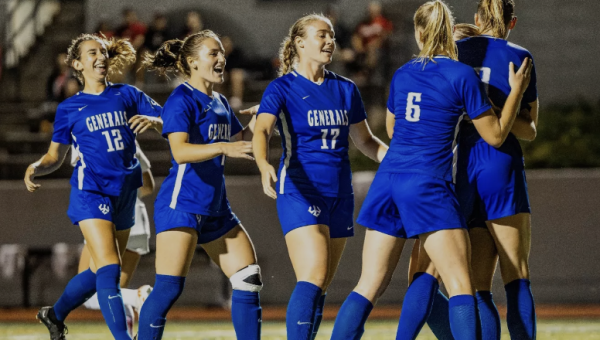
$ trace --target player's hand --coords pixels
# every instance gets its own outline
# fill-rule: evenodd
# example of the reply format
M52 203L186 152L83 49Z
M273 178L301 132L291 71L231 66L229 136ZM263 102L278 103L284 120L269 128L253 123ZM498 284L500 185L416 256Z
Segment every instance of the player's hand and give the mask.
M252 149L252 142L248 141L240 141L234 142L222 143L223 155L234 158L242 158L250 160L254 160L254 158L248 154L252 154L253 150Z
M247 109L241 110L239 112L240 114L247 115L256 115L258 112L260 104L253 106Z
M531 77L531 73L533 66L532 60L529 58L525 58L519 70L515 74L514 65L511 61L509 64L509 82L511 89L518 92L519 94L523 94L527 88L530 82Z
M130 127L135 134L144 133L147 129L152 128L158 131L162 130L162 119L158 117L155 117L143 115L136 115L129 119Z
M275 190L273 188L271 181L276 184L277 180L277 176L274 167L269 164L265 162L264 164L259 166L259 169L261 173L261 180L263 188L264 193L268 196L274 199L277 199L277 195Z
M33 181L35 177L35 173L36 167L32 164L31 163L26 170L24 180L26 187L29 192L33 192L38 189L41 185L39 184L34 183Z

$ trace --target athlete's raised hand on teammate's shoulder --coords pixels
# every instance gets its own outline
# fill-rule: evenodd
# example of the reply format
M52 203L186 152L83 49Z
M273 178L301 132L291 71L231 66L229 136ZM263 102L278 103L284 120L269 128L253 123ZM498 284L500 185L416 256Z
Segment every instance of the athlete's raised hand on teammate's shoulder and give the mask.
M246 109L240 110L239 113L245 115L255 115L258 113L259 107L260 105L258 104L256 105Z
M163 123L161 118L157 117L142 115L136 115L129 119L130 127L133 131L133 132L137 134L145 132L147 129L152 128L160 132L162 131L162 127Z
M41 185L33 182L35 175L36 166L34 164L30 164L26 170L24 180L26 187L29 192L33 192L38 189Z
M519 94L523 94L527 88L529 84L531 77L531 73L533 66L531 58L525 58L521 66L517 72L515 72L514 65L511 61L509 64L509 84L513 90L518 91Z
M271 180L273 183L277 182L277 177L276 172L273 166L266 162L261 162L258 166L261 173L261 181L263 186L263 190L266 195L274 199L277 199L277 192L272 188Z
M222 143L223 156L224 155L228 157L238 158L242 158L250 160L254 160L254 158L248 154L252 154L253 150L252 149L252 142L248 141L237 141L239 142Z

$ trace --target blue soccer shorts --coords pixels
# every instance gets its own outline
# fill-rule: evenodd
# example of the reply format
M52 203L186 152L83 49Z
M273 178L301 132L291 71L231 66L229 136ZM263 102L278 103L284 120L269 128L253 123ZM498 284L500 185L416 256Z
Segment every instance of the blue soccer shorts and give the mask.
M456 172L456 190L463 214L468 221L488 221L518 214L531 212L527 187L523 155L518 140L511 134L500 148L494 148L481 139L476 142L461 142L458 147L458 156ZM470 226L483 226L486 224L478 223L474 224L470 223Z
M320 224L329 226L330 238L342 238L354 236L353 216L354 212L354 195L349 195L341 198L333 197L326 197L316 194L293 193L279 194L277 200L277 209L280 222L284 234L301 227Z
M155 228L157 234L172 229L184 227L195 229L198 233L198 244L203 244L211 242L220 238L241 223L235 214L230 209L226 215L220 216L213 216L197 214L171 209L168 205L156 204L154 214Z
M398 173L378 172L373 180L358 217L357 222L366 227L394 237L407 238L413 238L419 235L435 231L449 229L466 228L466 224L462 216L454 188L452 183L429 175L414 173Z
M111 196L95 192L80 190L76 187L72 187L70 195L70 201L67 214L74 225L79 225L79 222L90 219L101 219L110 221L114 223L117 230L126 230L131 228L135 223L135 209L137 194L137 189L124 189L119 196Z

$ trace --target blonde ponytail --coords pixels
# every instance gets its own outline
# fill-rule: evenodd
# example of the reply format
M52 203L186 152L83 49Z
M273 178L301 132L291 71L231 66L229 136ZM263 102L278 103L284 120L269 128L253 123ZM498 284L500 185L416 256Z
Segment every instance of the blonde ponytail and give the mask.
M482 32L491 31L494 37L505 38L508 32L507 26L514 17L514 10L515 4L513 0L480 0L478 6L478 15L480 22L482 25L481 30Z
M109 39L104 38L105 44L108 54L109 58L108 63L108 73L109 79L111 75L119 73L126 67L136 62L136 51L132 45L128 40L124 39L117 39L113 37Z
M298 53L296 49L295 40L298 36L304 38L306 34L306 28L312 21L323 21L327 23L332 27L331 21L328 18L321 14L310 14L298 19L292 26L289 31L288 36L286 36L281 45L279 52L280 66L278 72L278 76L282 76L292 71L296 62L298 57Z
M415 14L414 19L415 29L421 31L421 40L423 47L418 56L417 61L428 63L436 55L444 55L454 60L458 60L457 48L453 38L453 31L454 19L450 10L442 0L428 1L420 7Z

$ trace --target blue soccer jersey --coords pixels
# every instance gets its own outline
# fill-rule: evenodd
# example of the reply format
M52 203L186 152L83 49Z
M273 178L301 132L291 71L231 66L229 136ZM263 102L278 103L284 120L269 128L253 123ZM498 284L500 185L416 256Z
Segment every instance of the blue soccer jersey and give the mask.
M387 108L395 117L394 135L390 144L390 148L379 169L380 172L417 173L429 175L448 181L452 181L452 171L453 145L456 127L462 114L466 112L470 118L475 118L491 108L483 84L471 67L446 57L435 57L433 61L425 64L412 60L396 71L392 80Z
M137 165L138 161L134 156L136 151L135 136L128 123L129 119L135 115L161 116L162 109L156 102L135 87L124 84L109 84L105 90L97 95L80 92L64 101L58 106L54 125L53 142L64 144L72 144L79 153L79 158L71 179L71 185L80 190L97 192L113 196L119 196L125 179ZM142 185L141 175L136 183L128 183L136 188Z
M166 102L163 111L163 136L167 137L169 133L184 132L189 135L189 144L209 144L221 142L229 142L231 137L242 131L243 127L233 112L224 96L213 91L213 98L193 88L189 83L184 83L175 89ZM224 177L224 165L225 155L205 161L196 163L178 164L173 157L171 170L162 185L156 203L168 206L172 209L200 215L221 216L230 213L230 208L226 198L226 193Z
M308 193L331 197L342 197L352 194L351 171L348 153L349 141L349 126L360 122L366 119L366 114L360 94L355 84L351 81L327 70L322 84L317 84L293 71L269 83L260 104L259 114L271 114L277 117L277 126L282 137L283 152L280 165L277 190L279 194L294 193Z
M496 106L503 107L511 89L508 81L509 77L509 62L515 63L515 72L522 64L523 60L527 57L533 60L532 56L526 49L505 40L484 35L464 39L457 42L459 54L459 61L472 67L477 71L481 79L486 85L489 95L489 97ZM525 104L533 102L537 99L537 91L535 65L533 65L530 82L528 87L524 93L522 101Z

